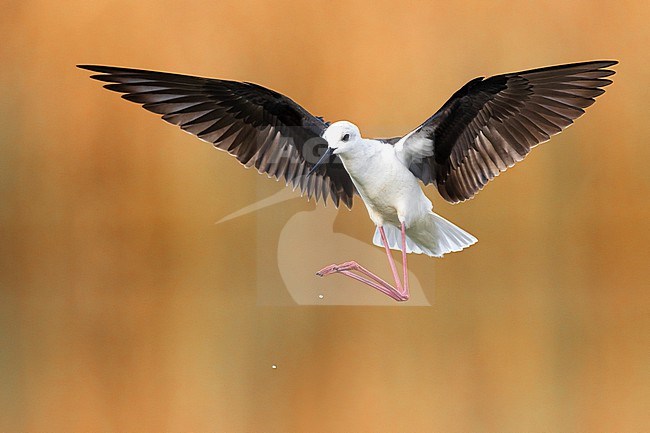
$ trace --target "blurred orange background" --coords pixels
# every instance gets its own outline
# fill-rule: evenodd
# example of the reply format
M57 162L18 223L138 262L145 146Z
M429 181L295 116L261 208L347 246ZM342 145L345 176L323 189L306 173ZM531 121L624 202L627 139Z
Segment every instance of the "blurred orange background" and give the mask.
M650 2L551 1L547 2L358 2L39 1L1 2L0 94L0 431L5 432L569 432L640 432L650 426L650 217L649 192ZM274 266L275 248L257 230L261 221L277 229L297 211L327 212L303 200L292 200L217 226L219 218L281 189L281 185L244 169L233 159L108 92L73 65L87 63L137 67L256 82L289 95L312 112L331 120L352 119L369 138L402 135L417 126L470 78L561 63L605 58L620 60L613 84L575 125L532 152L528 159L491 183L476 199L458 206L447 205L430 186L427 190L439 213L480 238L476 247L440 260L415 256L409 263L423 285L436 285L432 308L258 306L259 267ZM360 200L351 212L339 211L334 229L370 243L373 227ZM295 248L307 256L329 240L315 232L310 238L295 238ZM331 280L351 291L371 290L334 275ZM357 258L338 251L330 262Z

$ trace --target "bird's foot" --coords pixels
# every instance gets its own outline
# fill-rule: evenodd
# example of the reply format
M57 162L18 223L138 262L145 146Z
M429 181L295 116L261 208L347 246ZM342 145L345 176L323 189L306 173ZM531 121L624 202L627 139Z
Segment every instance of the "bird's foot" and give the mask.
M409 293L402 290L399 290L392 286L376 275L366 269L354 261L351 261L340 264L332 264L318 271L316 275L323 277L331 274L338 273L347 276L365 284L381 292L399 302L409 300ZM361 276L351 271L357 271L362 274Z
M323 277L335 273L339 273L345 271L353 270L358 269L359 265L355 261L346 262L341 264L333 264L325 267L317 272L316 275Z

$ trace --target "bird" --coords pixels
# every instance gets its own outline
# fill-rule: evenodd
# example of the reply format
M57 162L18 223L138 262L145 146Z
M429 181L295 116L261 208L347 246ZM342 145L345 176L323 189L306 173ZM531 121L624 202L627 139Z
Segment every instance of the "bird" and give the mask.
M422 189L432 183L446 202L459 203L471 199L491 180L526 157L532 148L548 140L572 124L612 82L608 77L615 73L616 60L596 60L544 67L472 79L452 95L434 114L405 135L384 139L365 138L355 124L346 120L331 122L312 114L288 97L271 89L251 82L226 80L140 69L84 64L77 67L93 72L92 78L106 83L104 87L158 115L164 120L232 155L243 165L284 183L308 198L326 204L330 199L337 209L341 203L351 210L355 195L360 197L376 227L372 242L385 250L395 285L391 284L353 260L324 267L315 274L322 277L339 273L360 282L400 302L410 299L407 254L413 253L436 257L463 250L477 242L475 237L433 212L432 204ZM401 277L391 250L401 251Z

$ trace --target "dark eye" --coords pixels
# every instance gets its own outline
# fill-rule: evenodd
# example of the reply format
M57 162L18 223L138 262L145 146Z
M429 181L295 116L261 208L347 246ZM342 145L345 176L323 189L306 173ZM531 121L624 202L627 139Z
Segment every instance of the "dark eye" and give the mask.
M347 133L343 135L342 140L342 141L347 142L349 140L350 136L351 135Z

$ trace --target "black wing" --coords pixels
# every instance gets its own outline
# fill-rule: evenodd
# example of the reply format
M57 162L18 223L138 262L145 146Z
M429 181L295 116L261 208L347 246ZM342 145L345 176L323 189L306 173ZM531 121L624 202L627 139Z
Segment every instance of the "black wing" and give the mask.
M584 109L594 103L596 97L605 92L602 88L613 82L606 78L616 72L604 68L616 65L618 61L593 61L542 68L494 76L487 79L477 78L469 82L453 95L440 110L404 139L403 148L407 155L411 146L410 170L426 184L434 182L443 198L450 202L460 202L471 198L496 176L524 158L534 146L546 141L553 135L559 133L584 113Z
M246 167L254 166L258 171L276 179L284 178L287 185L291 183L294 189L300 187L301 193L326 203L328 195L337 207L341 201L351 208L355 187L337 156L321 167L311 176L305 176L327 148L327 142L321 137L328 125L320 118L313 116L292 100L274 91L255 84L143 70L104 66L78 65L82 68L101 74L90 77L108 83L104 88L124 94L122 98L141 104L147 110L162 115L163 120L176 125L236 157Z

